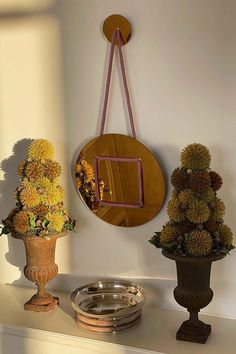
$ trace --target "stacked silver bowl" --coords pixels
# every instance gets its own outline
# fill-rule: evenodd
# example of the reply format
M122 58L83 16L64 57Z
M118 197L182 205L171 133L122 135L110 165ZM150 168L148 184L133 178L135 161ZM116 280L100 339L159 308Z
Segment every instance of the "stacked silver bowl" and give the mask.
M101 281L85 285L74 290L70 295L72 306L75 311L75 317L76 321L82 328L92 332L109 333L120 332L131 328L139 322L141 318L142 307L145 300L145 294L143 288L129 281L117 280L113 280L109 281Z

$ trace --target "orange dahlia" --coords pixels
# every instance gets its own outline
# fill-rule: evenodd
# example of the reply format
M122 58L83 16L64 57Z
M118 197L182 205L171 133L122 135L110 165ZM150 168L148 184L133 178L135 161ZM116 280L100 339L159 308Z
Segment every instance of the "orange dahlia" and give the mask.
M24 211L19 211L13 218L13 225L16 232L22 234L26 233L30 228L28 214Z

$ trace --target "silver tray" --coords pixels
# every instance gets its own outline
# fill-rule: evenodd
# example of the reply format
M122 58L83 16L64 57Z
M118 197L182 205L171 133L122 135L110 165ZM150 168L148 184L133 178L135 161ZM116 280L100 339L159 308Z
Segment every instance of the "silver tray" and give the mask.
M95 332L115 332L122 331L122 328L130 328L132 325L137 323L141 317L141 310L145 300L145 293L143 288L129 281L115 280L109 281L100 281L95 283L91 283L78 288L73 291L70 296L73 309L75 310L76 320L82 327Z

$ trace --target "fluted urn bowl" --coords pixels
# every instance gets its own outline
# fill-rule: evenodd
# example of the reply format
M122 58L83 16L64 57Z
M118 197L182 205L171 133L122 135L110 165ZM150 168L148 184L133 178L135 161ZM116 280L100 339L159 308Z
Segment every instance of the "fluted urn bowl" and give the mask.
M205 343L211 331L211 326L199 320L198 315L199 311L210 303L213 297L213 292L210 286L210 278L212 261L213 262L221 259L226 256L222 254L217 254L212 256L198 257L191 257L178 255L162 250L162 254L166 257L175 261L177 270L177 286L174 290L174 297L178 304L186 308L190 314L189 320L183 322L176 335L177 340L181 340L201 343Z

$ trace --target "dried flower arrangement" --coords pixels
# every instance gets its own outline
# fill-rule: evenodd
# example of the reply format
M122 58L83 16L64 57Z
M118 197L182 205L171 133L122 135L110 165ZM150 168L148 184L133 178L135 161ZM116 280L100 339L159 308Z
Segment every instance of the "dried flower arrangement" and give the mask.
M167 251L176 254L197 257L212 255L217 253L228 254L230 250L234 248L232 244L233 236L231 229L224 223L223 218L225 211L225 206L222 200L217 197L217 192L220 188L222 184L222 179L218 173L210 170L210 164L211 158L209 150L205 146L195 143L187 146L181 153L181 167L175 169L172 174L171 181L174 188L171 199L168 204L167 211L170 220L164 226L161 232L156 232L150 241L154 245Z
M82 150L77 160L75 167L75 175L76 187L82 196L82 197L86 204L92 211L96 211L100 205L97 201L96 196L95 179L93 167L87 162L83 150ZM101 200L103 197L103 193L109 190L106 188L104 181L99 177L99 184L100 194Z
M52 234L59 233L68 230L73 230L75 226L75 220L70 218L64 206L63 199L64 193L63 189L59 184L58 178L61 173L61 167L58 162L53 160L54 154L54 149L52 144L48 141L44 139L36 139L30 145L28 149L28 155L27 159L20 162L18 166L18 173L21 178L21 183L15 192L16 206L10 213L7 218L3 221L3 226L1 234L6 234L10 233L16 236L37 236L47 238Z

